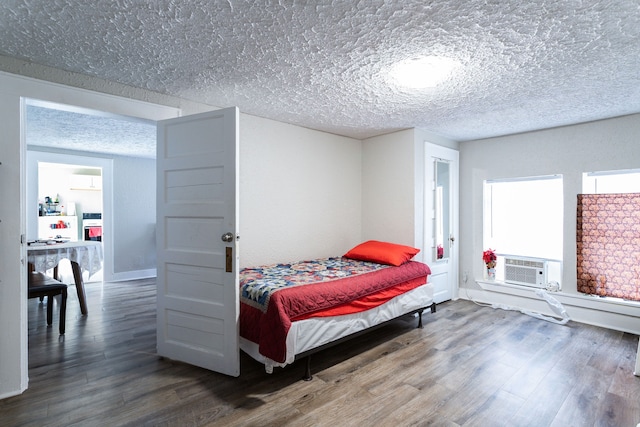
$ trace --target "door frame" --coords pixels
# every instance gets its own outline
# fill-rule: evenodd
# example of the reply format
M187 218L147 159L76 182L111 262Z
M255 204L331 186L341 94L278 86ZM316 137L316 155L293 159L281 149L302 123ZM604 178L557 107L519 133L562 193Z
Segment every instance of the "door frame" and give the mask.
M429 265L432 271L432 278L444 273L448 274L449 280L447 286L452 300L458 299L459 285L458 287L459 274L458 270L459 258L459 151L435 143L425 142L424 159L424 201L423 219L424 247L423 261ZM451 194L450 201L450 210L451 230L450 234L454 239L453 243L450 248L450 256L447 263L434 261L435 248L432 244L435 240L433 223L434 219L433 204L435 187L434 180L434 169L431 165L436 158L447 161L450 166L450 176L451 180L450 187Z
M0 211L0 251L3 255L0 265L0 279L7 288L0 302L0 320L3 324L18 326L0 330L0 359L4 361L0 366L0 399L22 393L28 386L27 300L26 289L26 197L25 190L26 174L25 107L26 99L36 99L155 121L181 116L181 109L44 81L0 71L0 122L7 146L0 167L2 180L12 185L11 191L3 192L3 205ZM203 112L208 106L202 106Z

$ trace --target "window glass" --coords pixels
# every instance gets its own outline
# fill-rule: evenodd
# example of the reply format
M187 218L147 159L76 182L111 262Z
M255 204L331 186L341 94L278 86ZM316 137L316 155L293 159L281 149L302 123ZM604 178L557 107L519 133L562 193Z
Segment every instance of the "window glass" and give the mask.
M583 174L583 194L609 194L632 193L640 193L640 170L621 170L617 171L611 171L589 172Z
M563 183L561 175L551 176L485 181L484 196L484 249L493 248L498 254L561 260L563 245Z

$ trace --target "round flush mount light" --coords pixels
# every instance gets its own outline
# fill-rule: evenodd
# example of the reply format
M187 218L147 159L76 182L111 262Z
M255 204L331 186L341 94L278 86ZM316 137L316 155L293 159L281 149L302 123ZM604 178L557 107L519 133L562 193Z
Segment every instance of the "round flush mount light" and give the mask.
M394 64L390 70L389 75L393 83L400 86L413 89L417 89L434 87L438 84L447 79L451 72L460 65L457 61L446 57L432 56L428 56L404 60Z

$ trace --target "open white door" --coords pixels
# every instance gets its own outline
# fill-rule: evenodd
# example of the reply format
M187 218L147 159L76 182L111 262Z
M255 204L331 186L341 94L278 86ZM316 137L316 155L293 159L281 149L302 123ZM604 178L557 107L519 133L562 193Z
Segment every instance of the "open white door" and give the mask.
M457 299L458 267L458 246L456 240L458 233L458 165L459 153L455 150L434 144L428 143L425 148L426 157L425 162L425 250L424 259L433 271L428 280L434 285L434 301L438 303L452 299Z
M157 348L158 355L233 376L239 376L238 317L239 310L238 289L238 252L237 241L238 219L238 110L234 107L226 109L161 121L158 125L157 158Z

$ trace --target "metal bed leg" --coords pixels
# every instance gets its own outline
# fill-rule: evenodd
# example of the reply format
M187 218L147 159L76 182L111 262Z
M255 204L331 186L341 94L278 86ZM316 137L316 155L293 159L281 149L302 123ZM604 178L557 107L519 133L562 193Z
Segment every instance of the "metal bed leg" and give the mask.
M422 315L424 310L425 309L421 309L417 312L418 316L418 324L417 328L418 328L422 329L423 327ZM435 313L436 311L436 304L434 301L430 306L431 313Z
M307 356L306 357L306 365L305 374L302 379L305 381L311 381L313 378L311 374L311 356L309 355Z

